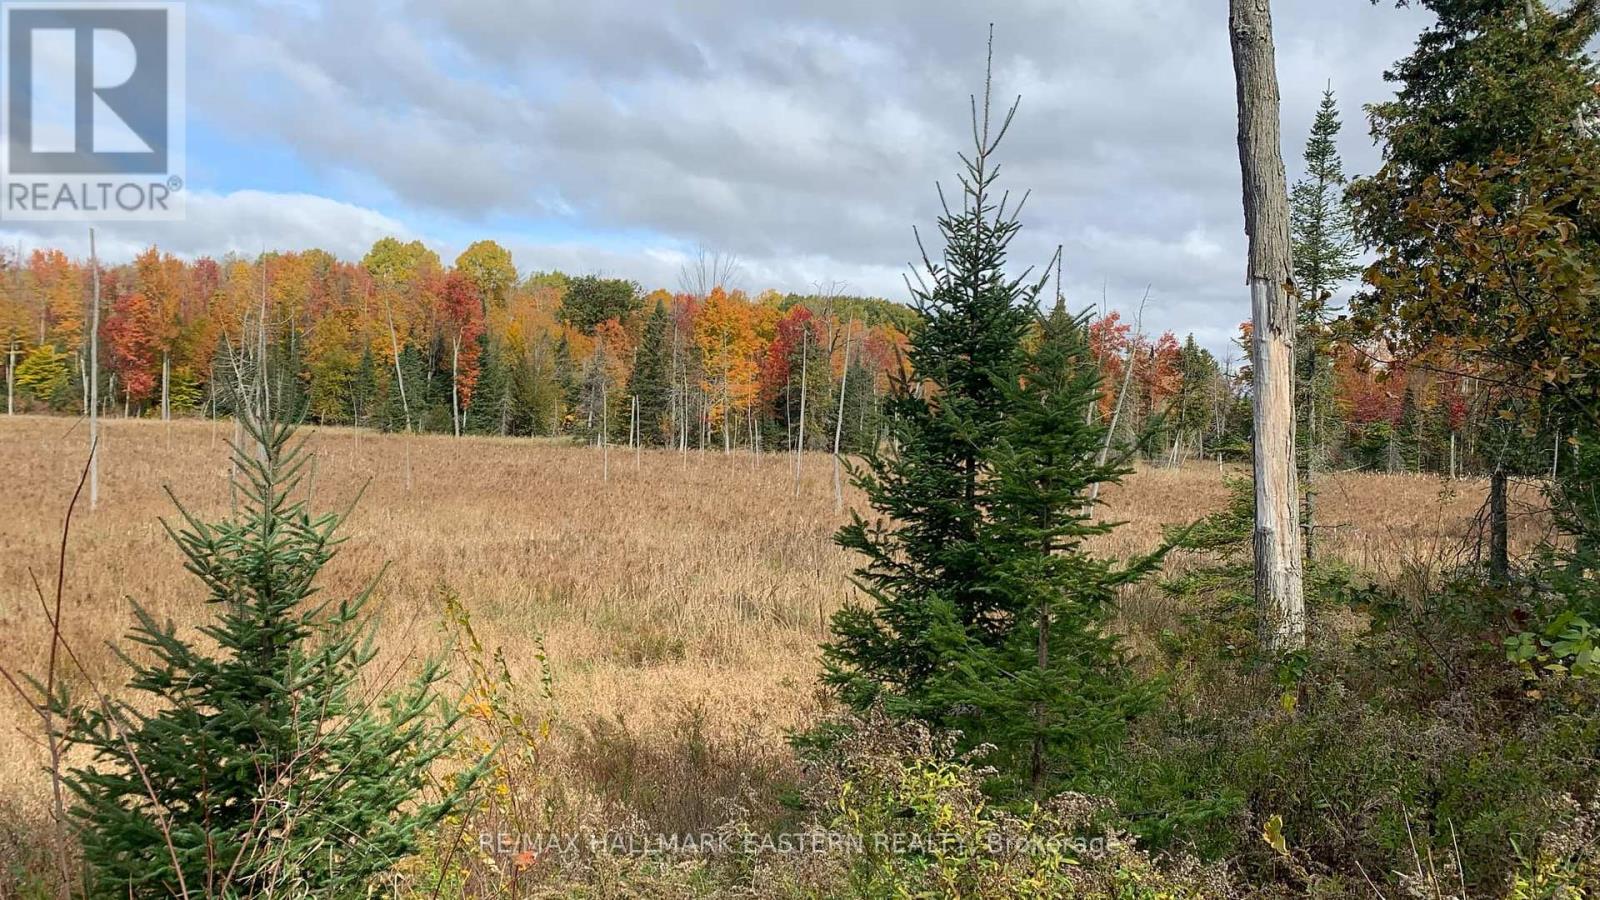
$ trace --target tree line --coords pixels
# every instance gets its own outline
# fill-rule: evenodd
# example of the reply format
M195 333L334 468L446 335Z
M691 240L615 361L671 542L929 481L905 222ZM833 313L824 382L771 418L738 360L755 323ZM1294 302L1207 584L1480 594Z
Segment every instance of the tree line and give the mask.
M100 414L170 418L230 416L234 358L248 335L263 334L285 407L311 422L424 433L568 437L679 448L831 449L837 431L841 450L858 453L881 437L883 401L910 369L904 354L917 315L897 302L825 292L749 294L717 284L648 292L627 279L548 272L518 273L509 252L491 240L474 243L448 267L423 243L384 238L353 264L320 250L185 260L152 246L130 262L101 269ZM1296 269L1315 301L1302 304L1298 389L1308 464L1323 468L1451 473L1486 472L1504 455L1501 431L1484 411L1499 398L1470 374L1411 364L1434 348L1417 346L1400 355L1340 332L1328 310L1356 272L1351 208L1342 200L1344 177L1333 141L1340 127L1330 94L1307 150L1311 176L1294 190ZM1098 413L1122 443L1156 463L1247 457L1251 440L1249 322L1221 355L1169 331L1154 334L1114 310L1090 319L1086 336L1102 377ZM0 366L4 366L7 412L87 412L91 265L56 249L0 250ZM1532 471L1549 462L1548 454L1523 454L1515 464Z

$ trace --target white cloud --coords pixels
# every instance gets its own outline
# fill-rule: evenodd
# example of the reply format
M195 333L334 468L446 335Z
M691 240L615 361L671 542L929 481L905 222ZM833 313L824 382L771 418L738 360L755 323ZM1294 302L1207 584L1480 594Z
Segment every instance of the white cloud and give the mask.
M179 222L101 224L95 228L98 254L111 264L126 261L152 244L186 258L205 256L220 257L232 252L251 257L263 250L324 249L344 258L358 259L381 236L409 237L413 233L401 222L370 209L313 195L246 190L223 194L196 192L188 197L187 220ZM58 247L79 258L89 254L87 225L31 223L26 230L0 230L0 240L12 246L20 241L25 252L40 246Z
M1033 190L1013 259L1039 265L1062 243L1075 295L1127 309L1150 283L1161 298L1160 325L1223 341L1246 311L1233 84L1224 8L1213 0L1026 0L995 6L948 0L812 0L757 5L738 0L590 0L582 4L527 3L516 0L218 1L191 7L192 52L191 117L243 147L260 144L308 171L320 196L247 192L191 196L188 224L104 230L108 248L122 253L154 241L185 254L317 246L354 258L382 233L492 237L513 248L522 267L596 270L674 288L681 248L703 246L742 257L750 288L806 289L814 282L846 280L854 290L903 298L902 265L915 254L911 226L929 234L938 206L935 180L949 191L969 140L967 96L981 87L988 22L995 22L996 97L1025 96L1002 156L1005 188ZM1375 165L1358 109L1388 93L1381 71L1408 50L1426 16L1360 0L1307 0L1277 9L1285 146L1292 179L1320 91L1331 80L1339 91L1347 127L1343 145L1352 170ZM82 251L81 230L29 229L24 236ZM251 159L193 161L249 185ZM597 235L594 241L541 240L544 232Z

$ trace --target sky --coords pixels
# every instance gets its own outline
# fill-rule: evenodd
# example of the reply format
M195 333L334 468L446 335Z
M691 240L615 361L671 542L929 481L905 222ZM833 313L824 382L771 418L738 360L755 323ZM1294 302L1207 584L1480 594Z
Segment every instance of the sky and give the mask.
M198 0L188 3L188 214L185 222L106 225L96 230L102 257L120 262L152 243L185 257L318 247L355 260L379 237L420 238L449 260L475 239L492 238L511 250L520 271L593 272L675 290L685 263L703 251L737 258L736 288L806 292L819 284L904 301L916 227L929 236L939 209L938 184L955 191L960 153L971 146L969 95L982 89L988 28L993 23L996 102L1022 101L999 154L1002 188L1029 195L1011 257L1017 269L1044 264L1061 244L1069 303L1131 312L1149 287L1148 329L1188 333L1221 352L1249 314L1232 69L1223 0L1019 0L985 4L939 0L807 0L803 2L585 0ZM1425 13L1362 0L1276 0L1274 7L1289 180L1300 177L1303 143L1324 86L1337 91L1346 126L1340 147L1352 175L1378 166L1361 107L1392 94L1382 75L1429 22ZM0 240L88 253L84 226L11 224L0 228Z

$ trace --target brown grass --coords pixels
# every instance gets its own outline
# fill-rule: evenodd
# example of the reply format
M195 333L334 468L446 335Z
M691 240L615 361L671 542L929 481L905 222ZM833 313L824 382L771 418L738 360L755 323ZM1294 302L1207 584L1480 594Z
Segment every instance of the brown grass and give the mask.
M829 457L808 457L796 499L790 457L658 452L610 451L607 482L599 450L518 440L386 436L333 429L312 433L317 459L308 485L320 510L341 507L367 488L345 530L348 541L324 577L324 590L348 594L389 561L375 607L383 618L383 669L440 649L438 595L445 586L460 595L486 645L501 647L521 684L539 683L533 636L543 633L554 671L556 702L571 745L594 752L594 722L621 720L631 736L679 728L688 711L712 739L777 745L785 731L813 715L818 642L827 617L851 596L851 559L830 541L843 516L834 510ZM66 583L65 634L104 688L121 685L121 665L106 647L131 621L129 597L187 628L202 620L199 592L157 519L173 513L164 485L201 518L223 516L229 508L227 425L113 420L104 429L100 507L75 520ZM62 517L86 452L84 424L56 418L0 417L0 660L22 672L41 672L50 640L29 575L51 584ZM1322 497L1325 551L1363 568L1398 578L1412 561L1444 558L1459 543L1483 496L1483 484L1416 476L1337 475L1324 478ZM1111 516L1129 523L1103 544L1114 553L1149 549L1165 528L1219 508L1227 493L1217 464L1195 464L1180 470L1151 470L1108 494ZM48 801L36 720L9 694L0 704L0 767L13 775L0 790L0 812L37 816ZM1519 542L1532 543L1539 523L1519 518ZM595 779L616 778L615 767L594 759Z

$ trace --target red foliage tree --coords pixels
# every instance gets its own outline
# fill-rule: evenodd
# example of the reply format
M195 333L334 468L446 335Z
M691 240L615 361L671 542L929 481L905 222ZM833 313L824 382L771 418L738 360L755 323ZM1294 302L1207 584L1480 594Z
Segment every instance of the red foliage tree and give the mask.
M159 338L159 315L145 295L137 290L116 297L102 331L109 351L109 362L128 399L137 402L144 402L151 398L158 385L157 371L161 352Z

